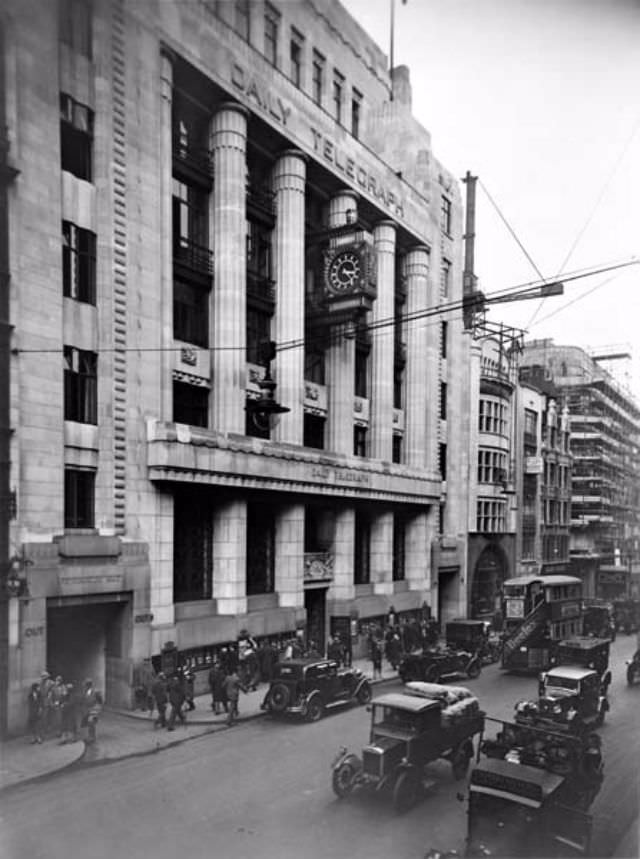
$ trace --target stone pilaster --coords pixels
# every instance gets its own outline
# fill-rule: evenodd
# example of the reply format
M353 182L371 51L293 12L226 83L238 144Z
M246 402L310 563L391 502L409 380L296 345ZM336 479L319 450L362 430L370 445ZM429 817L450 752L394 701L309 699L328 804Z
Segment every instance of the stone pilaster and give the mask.
M302 153L293 150L284 153L276 163L273 173L273 187L276 197L276 225L274 233L274 244L276 295L275 339L278 344L285 344L297 341L300 345L304 339L305 259L304 233L305 229L305 193L306 159ZM299 345L277 352L275 364L276 396L279 403L290 408L289 412L281 415L274 434L275 440L302 445L303 435L304 366L304 348Z
M174 497L171 493L156 493L155 509L152 516L148 520L148 526L153 537L149 540L149 561L151 572L149 612L153 615L151 638L154 651L158 653L165 641L174 639L174 594L173 589L174 567L173 523L174 515Z
M295 504L279 509L276 520L275 555L275 590L278 595L280 607L304 608L304 539L305 509L303 504Z
M214 190L211 196L210 219L214 257L214 283L212 291L212 308L210 328L210 345L213 349L211 416L210 425L219 431L243 433L245 428L246 346L246 155L247 111L240 104L224 103L212 120L211 141L214 163Z
M370 566L371 580L374 586L374 594L393 594L393 538L394 518L393 513L389 511L376 516L372 521L371 532L371 545Z
M410 250L405 257L405 272L407 284L407 296L406 311L408 318L406 325L407 351L407 362L405 374L406 390L405 415L405 461L408 466L423 469L426 464L427 428L427 389L425 383L425 356L427 352L427 326L435 324L431 320L410 318L427 307L428 295L429 253L425 245Z
M173 265L172 216L172 103L173 69L172 58L167 52L161 51L160 106L160 182L161 276L161 320L160 339L161 381L160 420L170 422L173 418L172 374L173 316Z
M377 295L371 316L372 332L372 348L371 352L372 382L370 409L370 458L392 461L394 341L395 251L396 241L396 232L394 222L384 221L374 227L374 242L376 258L377 284Z
M247 509L246 500L236 500L217 506L214 513L213 528L213 596L216 600L218 613L222 615L245 614L247 609L246 588L246 569Z
M344 509L336 512L333 550L334 554L334 580L331 589L331 598L335 600L350 600L355 598L354 570L355 511L351 509Z

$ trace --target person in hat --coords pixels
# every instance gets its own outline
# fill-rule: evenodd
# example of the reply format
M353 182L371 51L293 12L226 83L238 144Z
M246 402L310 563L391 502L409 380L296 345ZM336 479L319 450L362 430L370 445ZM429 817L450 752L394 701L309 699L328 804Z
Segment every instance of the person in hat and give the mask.
M76 741L77 737L77 712L78 702L75 687L71 682L65 685L65 696L62 702L61 709L61 722L62 738L60 744L65 744Z
M158 727L164 728L167 724L166 719L166 711L169 700L167 679L165 673L160 671L151 686L151 693L157 709L158 715L154 722L154 729Z
M103 702L101 694L95 689L91 677L85 680L82 696L82 718L81 725L87 728L87 744L93 744L96 740L96 729Z
M31 744L42 743L42 707L40 693L40 688L38 683L32 683L27 699L28 715L28 729L32 737Z
M167 728L169 732L174 730L176 718L180 720L182 724L186 724L186 719L182 710L185 700L185 693L181 677L176 672L168 679L168 698L171 708Z
M41 704L41 733L44 737L51 727L53 721L52 710L52 704L51 693L54 683L48 671L41 672L41 678L39 686L39 692Z
M211 692L212 700L211 706L217 716L223 712L228 712L228 705L224 685L225 677L225 673L219 661L216 659L210 669L208 679Z
M62 708L63 702L66 696L66 686L61 675L57 675L50 691L51 713L52 723L51 727L58 738L62 737Z

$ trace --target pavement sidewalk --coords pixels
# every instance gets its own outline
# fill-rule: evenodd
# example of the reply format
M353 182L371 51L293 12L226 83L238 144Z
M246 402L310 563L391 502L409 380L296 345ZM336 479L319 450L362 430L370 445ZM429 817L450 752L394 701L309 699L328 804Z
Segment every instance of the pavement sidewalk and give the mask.
M216 715L211 708L211 698L209 694L195 697L195 710L186 712L186 724L176 723L175 731L154 727L155 712L135 710L118 710L105 708L97 725L97 742L87 746L82 738L76 743L61 745L57 738L46 739L42 744L31 744L29 737L21 737L0 743L0 791L47 776L76 764L88 765L108 762L124 758L154 753L202 735L219 731L234 730L226 725L226 714ZM239 703L239 723L265 715L260 707L268 686L263 683L256 690L241 695ZM354 667L360 668L373 683L397 678L397 673L384 661L381 676L374 681L371 676L371 661L354 659Z

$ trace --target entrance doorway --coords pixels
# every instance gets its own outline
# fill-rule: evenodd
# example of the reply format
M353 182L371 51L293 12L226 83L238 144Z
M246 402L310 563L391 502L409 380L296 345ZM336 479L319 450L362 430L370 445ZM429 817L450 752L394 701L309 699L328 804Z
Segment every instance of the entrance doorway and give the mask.
M507 565L503 554L497 547L487 546L482 552L475 566L471 595L471 618L485 618L492 617L495 611L500 608L500 595L503 582L507 576Z
M61 675L65 681L74 683L79 688L86 678L91 678L96 688L104 693L106 703L116 706L129 706L131 694L130 669L130 650L131 604L128 597L118 602L114 594L107 599L79 597L50 600L47 609L47 666L52 676Z
M438 620L442 631L444 631L446 623L455 618L459 617L459 567L448 569L440 569L438 579Z
M307 623L307 643L313 641L318 652L321 654L325 654L326 636L325 632L326 618L326 588L310 588L305 591L305 604Z

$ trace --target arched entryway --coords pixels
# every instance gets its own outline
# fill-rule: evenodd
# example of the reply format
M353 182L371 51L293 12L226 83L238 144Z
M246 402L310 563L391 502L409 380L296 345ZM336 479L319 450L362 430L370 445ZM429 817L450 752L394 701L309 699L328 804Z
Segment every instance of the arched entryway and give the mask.
M495 611L500 608L500 598L502 583L507 577L508 569L507 560L502 550L496 546L487 546L482 552L474 568L471 596L470 616L474 618L488 618L493 617Z

